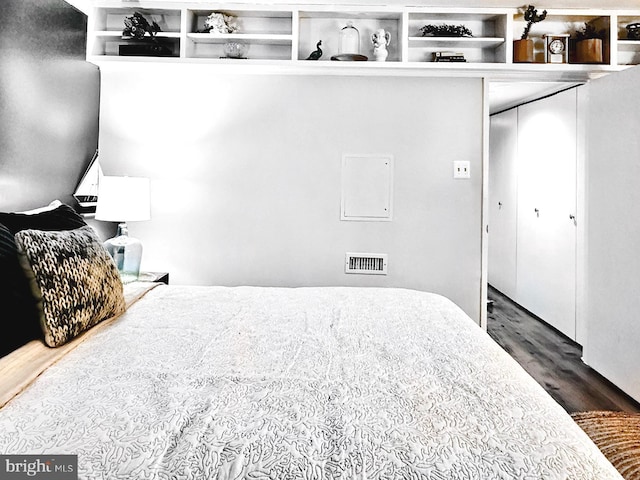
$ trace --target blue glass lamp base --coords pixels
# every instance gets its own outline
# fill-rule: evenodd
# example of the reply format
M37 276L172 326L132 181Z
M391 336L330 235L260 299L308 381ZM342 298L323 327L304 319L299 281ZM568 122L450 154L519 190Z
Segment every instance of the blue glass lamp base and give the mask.
M117 236L108 240L104 243L106 249L114 260L120 274L121 279L123 283L129 283L138 280L142 254L142 244L138 239L128 236L128 230L125 222L118 225L118 231Z

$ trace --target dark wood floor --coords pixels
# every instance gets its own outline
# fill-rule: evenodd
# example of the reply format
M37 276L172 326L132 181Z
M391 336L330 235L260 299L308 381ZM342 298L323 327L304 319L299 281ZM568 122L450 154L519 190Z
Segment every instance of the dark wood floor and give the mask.
M581 361L582 347L558 332L493 288L489 287L489 299L492 303L488 313L488 334L499 344L535 379L543 386L552 397L570 413L593 410L608 410L634 412L640 412L640 405L595 371Z

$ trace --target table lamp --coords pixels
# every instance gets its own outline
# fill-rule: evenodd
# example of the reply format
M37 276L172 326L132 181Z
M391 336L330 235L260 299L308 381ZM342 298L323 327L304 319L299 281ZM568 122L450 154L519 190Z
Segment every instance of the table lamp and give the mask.
M101 176L98 187L98 199L95 216L96 220L104 221L119 222L116 236L106 241L104 245L114 260L120 273L123 284L138 280L142 254L142 243L137 239L129 236L127 222L132 221L150 220L150 198L149 179L141 177L113 176Z

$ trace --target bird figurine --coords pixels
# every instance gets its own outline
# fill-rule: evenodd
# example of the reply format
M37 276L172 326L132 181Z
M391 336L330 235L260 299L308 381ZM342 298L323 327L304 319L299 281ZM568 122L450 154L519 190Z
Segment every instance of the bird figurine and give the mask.
M306 60L317 60L321 57L323 53L320 47L323 41L319 40L316 45L316 50L310 53Z

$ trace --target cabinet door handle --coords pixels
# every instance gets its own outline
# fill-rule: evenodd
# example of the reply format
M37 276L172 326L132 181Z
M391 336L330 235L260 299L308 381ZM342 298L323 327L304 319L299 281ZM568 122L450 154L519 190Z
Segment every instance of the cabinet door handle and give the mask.
M535 212L537 217L539 218L539 214L540 212L538 208L534 208L534 212Z
M578 225L577 224L576 216L574 214L570 214L569 217L569 219L573 221L574 225Z
M502 206L502 202L498 202L498 206L500 210Z

